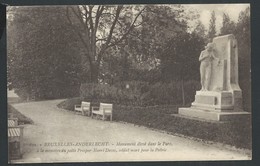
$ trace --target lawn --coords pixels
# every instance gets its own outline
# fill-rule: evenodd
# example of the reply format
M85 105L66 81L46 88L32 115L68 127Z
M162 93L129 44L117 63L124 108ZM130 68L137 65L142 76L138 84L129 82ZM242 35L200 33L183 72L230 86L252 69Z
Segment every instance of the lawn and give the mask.
M178 116L178 106L168 105L155 106L141 107L131 106L113 105L113 121L121 121L156 129L162 130L167 132L181 134L187 136L201 139L207 141L212 141L227 144L238 148L242 148L251 149L252 144L251 135L252 128L251 127L251 119L243 119L243 123L239 119L235 121L229 122L222 122L206 121L193 119L189 119ZM74 98L61 102L58 107L68 110L73 110L75 104L80 104L81 101L80 98Z
M14 118L18 118L18 123L19 125L24 124L32 124L33 122L31 119L25 116L16 110L12 105L8 104L8 113L12 113Z

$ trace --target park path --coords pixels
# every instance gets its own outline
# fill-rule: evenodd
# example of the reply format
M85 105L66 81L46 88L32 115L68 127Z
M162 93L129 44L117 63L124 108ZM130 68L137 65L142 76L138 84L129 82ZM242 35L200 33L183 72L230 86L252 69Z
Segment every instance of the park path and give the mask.
M171 135L130 124L98 120L76 114L72 112L59 109L55 106L62 100L53 100L49 101L32 102L12 104L17 110L34 121L34 124L24 126L24 151L23 159L14 162L32 163L69 162L81 162L104 161L168 161L191 160L246 160L251 159L251 154L245 151L228 148L222 145L216 145L208 144L188 138ZM132 143L132 146L116 146L117 142L124 143ZM140 149L147 150L153 149L155 152L141 152ZM135 146L138 142L147 144L140 146ZM153 146L148 146L149 142L157 144ZM100 146L93 146L92 142ZM159 146L158 142L163 143Z

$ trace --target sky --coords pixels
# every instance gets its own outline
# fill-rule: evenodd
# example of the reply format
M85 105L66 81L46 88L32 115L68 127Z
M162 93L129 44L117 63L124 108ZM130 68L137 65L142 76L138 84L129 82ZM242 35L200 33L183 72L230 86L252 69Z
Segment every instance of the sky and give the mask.
M251 5L247 3L243 3L245 4L201 4L183 5L189 9L195 10L199 13L200 17L201 18L199 18L203 25L208 29L209 25L209 21L211 17L211 12L214 11L215 11L216 17L216 24L217 32L219 32L222 25L222 16L224 12L228 14L233 21L237 22L238 18L240 12L244 10Z

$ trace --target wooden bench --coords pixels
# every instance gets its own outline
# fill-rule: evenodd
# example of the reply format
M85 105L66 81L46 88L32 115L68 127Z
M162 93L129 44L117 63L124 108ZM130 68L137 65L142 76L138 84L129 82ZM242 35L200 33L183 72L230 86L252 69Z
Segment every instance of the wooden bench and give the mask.
M8 118L8 127L13 127L18 126L18 119L16 118Z
M100 115L102 116L102 120L106 120L104 119L109 116L110 117L110 121L112 121L112 116L113 104L104 103L100 103L100 106L98 107L92 107L92 112L91 116L93 119L93 115Z
M16 118L8 118L8 155L10 160L13 159L18 159L22 157L23 149L23 128L22 126L18 126L18 119Z
M84 117L86 115L90 116L90 102L86 102L82 101L81 104L82 105L75 105L74 108L75 112L81 112L81 113Z

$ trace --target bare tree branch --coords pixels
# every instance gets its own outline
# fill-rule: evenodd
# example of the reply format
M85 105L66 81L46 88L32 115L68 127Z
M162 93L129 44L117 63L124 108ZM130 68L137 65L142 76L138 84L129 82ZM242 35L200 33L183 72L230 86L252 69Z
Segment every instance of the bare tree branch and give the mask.
M107 46L111 40L114 29L116 24L119 17L119 15L123 7L124 6L118 6L117 8L116 15L113 22L111 27L110 30L108 37L108 39L106 43L105 42L105 46Z
M95 22L95 32L96 32L98 27L99 21L100 18L104 10L104 6L100 6L102 7L99 6L98 10L97 10Z
M86 6L87 5L84 5L80 6L84 9L81 9L85 11L85 20L86 18L85 23L86 28L87 26L88 33L90 33L89 30L90 32L89 28L90 30L88 23L89 25L89 18L90 20L89 11Z
M90 28L91 32L95 31L93 30L94 28L92 17L92 10L94 6L89 6L89 20Z
M86 5L82 5L82 6L86 12L87 13L89 13Z
M118 6L116 11L116 15L110 29L109 34L107 38L107 42L106 40L105 44L103 44L99 53L98 52L97 62L100 63L101 59L101 57L107 48L107 47L110 42L111 41L113 32L116 24L119 17L119 15L123 7L121 4L120 6Z
M126 37L131 31L134 27L140 26L142 24L135 25L135 23L138 18L145 9L145 6L136 16L134 20L125 34L123 34L123 36L118 40L114 42L107 46L107 48L110 47L114 46L118 44L123 41Z

